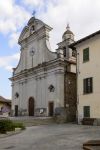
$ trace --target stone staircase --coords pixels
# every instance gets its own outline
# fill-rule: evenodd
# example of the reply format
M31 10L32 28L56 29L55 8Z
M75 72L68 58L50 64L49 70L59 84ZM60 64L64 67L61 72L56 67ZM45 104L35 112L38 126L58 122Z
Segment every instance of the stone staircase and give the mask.
M14 122L20 122L24 124L26 126L33 126L42 125L46 125L55 123L54 119L51 117L10 117L9 119L13 121Z

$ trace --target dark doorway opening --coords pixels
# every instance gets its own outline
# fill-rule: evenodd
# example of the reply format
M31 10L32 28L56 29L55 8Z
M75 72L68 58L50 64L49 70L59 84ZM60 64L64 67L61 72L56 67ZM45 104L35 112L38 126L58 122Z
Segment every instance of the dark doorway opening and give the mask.
M15 116L18 116L18 105L15 105Z
M49 102L49 116L53 116L54 114L54 102Z
M31 97L29 98L29 102L28 106L29 104L28 108L29 112L29 116L34 116L34 99L35 98Z

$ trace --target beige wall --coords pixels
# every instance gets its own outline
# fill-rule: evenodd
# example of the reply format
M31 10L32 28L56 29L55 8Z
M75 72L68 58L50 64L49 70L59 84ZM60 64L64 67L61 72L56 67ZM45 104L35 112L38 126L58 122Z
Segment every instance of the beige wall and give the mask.
M90 106L90 117L95 118L100 118L100 35L96 35L96 36L86 41L81 43L82 44L77 45L77 54L78 52L77 59L78 77L77 82L78 86L77 93L77 99L79 103L78 104L78 113L79 121L83 116L83 106ZM83 78L93 77L93 93L83 95ZM84 63L83 62L83 49L87 48L88 46L89 48L89 61Z

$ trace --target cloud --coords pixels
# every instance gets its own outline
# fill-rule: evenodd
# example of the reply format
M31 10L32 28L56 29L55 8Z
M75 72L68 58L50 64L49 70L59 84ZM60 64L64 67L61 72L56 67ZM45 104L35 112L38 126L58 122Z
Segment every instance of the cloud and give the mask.
M22 6L15 3L17 1L13 0L7 0L5 3L5 0L1 1L0 2L0 33L1 33L8 36L10 40L10 46L14 46L14 45L16 41L17 38L18 40L18 36L17 36L19 31L23 26L30 17L30 13ZM12 39L13 36L13 41Z
M62 39L62 35L66 29L67 22L69 22L71 27L71 29L74 33L77 40L78 39L99 29L100 21L100 2L99 0L95 0L95 6L94 3L91 3L91 0L42 0L23 0L19 3L18 4L16 0L7 0L5 4L5 0L4 0L0 2L0 32L6 35L9 35L9 43L12 48L17 42L17 41L19 34L19 33L26 23L30 17L30 13L33 10L37 11L36 12L36 17L43 20L44 22L53 27L53 30L50 35L51 35L51 39L50 39L52 46L53 51L56 47L56 43L60 42Z
M30 6L28 7L34 7L32 6L36 7L40 6L40 7L44 4L45 0L23 0L23 4Z
M20 34L20 32L15 32L11 34L10 37L9 44L12 49L16 44L17 47L18 43L18 39Z
M37 17L45 21L47 24L52 26L53 28L53 30L51 34L51 38L52 46L53 48L57 46L54 45L62 40L62 35L66 29L67 22L69 22L71 27L71 29L74 33L75 34L75 38L76 40L81 38L96 31L97 30L99 30L100 26L100 5L100 1L96 0L95 1L95 6L94 3L91 3L91 0L83 0L85 1L79 0L59 0L54 3L55 2L51 0L50 2L49 0L46 6L46 11L43 11L40 13L39 14L37 10Z
M12 68L14 67L15 63L17 63L19 59L20 55L21 54L17 53L15 54L10 56L6 56L0 57L0 68L4 68L4 69L9 71L12 72Z
M66 29L66 26L69 21L71 28L71 30L74 32L76 40L81 38L96 31L97 30L99 30L100 20L100 2L99 0L95 0L95 4L90 2L92 1L90 0L51 0L23 0L24 5L31 8L36 9L36 17L37 17L43 20L44 22L53 27L53 30L50 35L51 35L51 39L50 40L52 45L52 49L56 48L56 43L60 42L62 39L62 35Z

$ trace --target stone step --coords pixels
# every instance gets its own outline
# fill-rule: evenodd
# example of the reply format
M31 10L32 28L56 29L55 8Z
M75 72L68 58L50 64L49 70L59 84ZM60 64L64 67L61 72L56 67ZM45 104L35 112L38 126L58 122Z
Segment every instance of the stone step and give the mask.
M49 117L10 117L10 121L11 120L14 122L20 122L24 124L26 126L31 126L40 125L44 125L51 124L55 122L53 118Z

